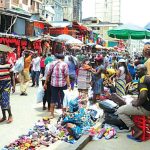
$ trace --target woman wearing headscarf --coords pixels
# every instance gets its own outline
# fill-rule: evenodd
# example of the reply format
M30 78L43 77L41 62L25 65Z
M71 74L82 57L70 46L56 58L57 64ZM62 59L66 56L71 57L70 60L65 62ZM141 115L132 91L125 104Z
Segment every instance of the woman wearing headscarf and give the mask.
M91 70L93 74L92 79L92 83L93 97L93 98L95 102L97 98L98 100L103 90L103 83L102 74L104 71L103 61L104 59L102 55L97 55L95 59L96 63L97 66L95 70L91 69L93 70Z
M127 64L126 66L126 61L124 59L120 59L118 63L119 63L118 72L117 70L116 79L116 91L117 95L122 96L124 96L126 91L126 76L128 73Z
M13 87L14 89L15 85L13 73L11 70L11 66L8 62L7 64L7 54L4 52L0 52L0 104L2 112L3 117L0 120L0 122L4 122L6 119L6 110L8 113L8 118L7 123L11 123L13 121L12 116L10 104L10 98L11 82L11 78L12 80Z

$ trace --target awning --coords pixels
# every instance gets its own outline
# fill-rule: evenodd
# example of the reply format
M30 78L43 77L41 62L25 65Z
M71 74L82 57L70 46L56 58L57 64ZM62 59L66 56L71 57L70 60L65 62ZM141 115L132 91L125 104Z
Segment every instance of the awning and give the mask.
M55 13L54 9L50 6L45 6L45 10L52 14L56 14Z
M51 23L52 27L61 27L64 28L62 27L72 26L72 22L51 22L50 25Z

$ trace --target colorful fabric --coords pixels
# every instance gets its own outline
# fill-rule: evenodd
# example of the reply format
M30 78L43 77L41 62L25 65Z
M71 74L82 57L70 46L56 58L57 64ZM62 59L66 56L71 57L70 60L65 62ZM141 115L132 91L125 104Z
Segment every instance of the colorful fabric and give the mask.
M53 71L51 77L51 85L55 87L62 87L66 86L67 82L66 81L66 77L67 77L69 73L68 66L65 62L61 61L58 63L56 62L58 61L54 61L54 62L50 64L49 74L53 68ZM56 67L55 65L56 63Z
M5 80L10 80L10 73L11 65L10 64L6 64L4 65L0 65L0 81Z
M125 80L118 79L116 83L116 91L117 95L122 96L124 96L126 91L126 84Z
M11 81L9 80L3 80L5 81L0 81L0 104L2 109L9 109L10 107L10 95Z

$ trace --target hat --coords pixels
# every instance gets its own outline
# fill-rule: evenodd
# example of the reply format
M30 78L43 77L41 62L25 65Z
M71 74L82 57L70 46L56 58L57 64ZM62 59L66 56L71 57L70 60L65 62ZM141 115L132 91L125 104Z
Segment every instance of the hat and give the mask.
M120 59L118 62L120 63L125 62L123 63L127 62L123 59Z
M64 59L64 54L60 53L61 54L56 53L55 56L57 59Z

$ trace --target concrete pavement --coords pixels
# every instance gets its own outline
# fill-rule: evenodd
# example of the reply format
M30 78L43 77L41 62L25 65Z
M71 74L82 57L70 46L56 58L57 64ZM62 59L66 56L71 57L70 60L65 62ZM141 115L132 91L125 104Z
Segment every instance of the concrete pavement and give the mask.
M128 135L125 133L119 133L117 134L118 138L116 139L105 140L103 137L101 140L96 141L92 141L87 144L83 149L84 150L150 150L150 141L142 142L137 142L127 139L126 135ZM129 134L131 133L127 133Z
M6 122L0 124L0 149L4 146L17 139L19 135L26 134L30 128L33 128L34 124L43 117L45 116L49 116L49 114L47 110L45 111L42 110L42 103L38 104L36 102L36 96L37 90L38 88L33 87L29 87L27 92L28 94L28 96L20 96L19 87L18 85L16 88L16 92L13 94L11 94L11 101L10 99L12 109L13 119L14 120L11 124L7 124ZM56 122L56 119L53 119L53 122ZM0 111L0 117L2 116ZM55 115L58 117L58 114Z

